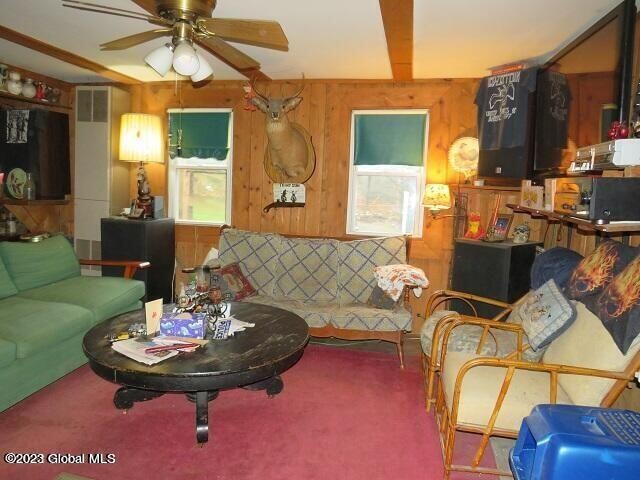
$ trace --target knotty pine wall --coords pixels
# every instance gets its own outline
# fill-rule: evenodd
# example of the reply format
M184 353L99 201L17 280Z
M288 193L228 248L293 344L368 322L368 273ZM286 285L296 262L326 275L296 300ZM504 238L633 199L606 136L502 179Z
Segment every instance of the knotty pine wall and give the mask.
M201 88L193 88L190 83L154 83L131 87L133 111L158 114L166 118L166 109L181 107L231 107L234 113L232 224L236 227L256 231L272 231L285 234L336 236L345 236L348 183L351 111L355 109L396 108L428 108L430 113L427 164L428 181L456 183L459 176L448 167L447 151L452 141L461 135L476 134L476 110L473 99L479 82L473 79L458 80L431 80L397 83L386 81L341 81L307 80L302 94L303 102L290 114L290 119L304 126L311 134L316 154L316 170L306 185L306 207L297 209L274 209L265 214L262 207L272 202L272 183L263 169L265 143L265 119L261 111L251 112L244 109L242 82L213 82ZM451 218L426 223L422 238L413 240L411 247L411 263L424 269L434 289L446 287L451 249ZM176 254L179 266L193 265L202 261L211 247L217 246L218 229L209 227L177 226L176 231ZM166 165L149 165L148 169L153 194L166 196ZM298 83L275 81L258 85L259 90L275 96L286 96L295 93ZM131 195L135 196L136 188L135 177L132 173Z

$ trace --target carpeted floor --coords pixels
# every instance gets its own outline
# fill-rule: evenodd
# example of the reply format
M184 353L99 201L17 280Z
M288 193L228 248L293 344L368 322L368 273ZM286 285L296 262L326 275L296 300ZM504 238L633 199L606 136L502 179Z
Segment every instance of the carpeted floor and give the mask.
M440 479L444 473L435 420L423 410L422 378L416 357L408 357L406 370L400 371L395 355L313 345L308 347L300 362L283 375L285 391L271 400L262 392L236 390L223 392L210 405L210 441L202 447L196 446L194 407L183 395L166 395L151 401L137 404L125 414L113 407L112 398L117 386L97 377L86 365L0 414L0 452L40 452L45 454L43 465L8 465L0 460L0 479L52 479L62 471L97 479L136 479L323 479ZM111 464L71 464L47 464L47 454L86 454L90 453L114 454L116 461Z

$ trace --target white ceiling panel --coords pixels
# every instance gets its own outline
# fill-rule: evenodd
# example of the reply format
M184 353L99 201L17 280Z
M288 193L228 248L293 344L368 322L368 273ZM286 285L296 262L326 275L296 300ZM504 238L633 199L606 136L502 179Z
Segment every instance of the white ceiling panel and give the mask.
M618 4L622 0L488 0L480 1L458 0L415 0L414 17L414 78L478 77L485 76L491 67L526 59L541 57L548 58L550 54L579 34Z
M492 66L548 55L573 38L617 4L621 0L415 0L414 19L414 78L483 77ZM303 73L308 78L389 79L391 72L379 3L375 0L218 0L215 17L270 19L280 22L290 42L289 53L238 44L234 45L261 63L263 72L274 79L299 78ZM147 53L165 42L161 38L123 51L101 52L98 44L154 28L143 21L63 8L61 0L0 0L0 24L143 81L156 81L162 79L142 61ZM99 76L3 41L0 45L0 60L71 82L104 81ZM204 51L214 70L216 80L245 79L242 75ZM144 12L130 0L89 0L119 8ZM164 80L173 80L175 74L171 71Z
M296 0L219 0L214 13L220 17L256 18L279 21L289 41L289 53L249 46L235 45L262 63L262 72L273 78L298 78L303 72L307 78L392 78L380 8L377 0L326 0L322 1Z
M102 77L91 71L86 70L52 58L44 54L34 51L22 46L0 39L0 63L4 63L72 83L96 83L110 81Z

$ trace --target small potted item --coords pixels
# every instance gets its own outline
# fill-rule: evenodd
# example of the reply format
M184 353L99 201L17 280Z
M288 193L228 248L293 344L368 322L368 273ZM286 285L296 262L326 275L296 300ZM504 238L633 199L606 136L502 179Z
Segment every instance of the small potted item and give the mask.
M527 223L523 223L515 227L514 230L513 243L521 244L526 243L529 241L530 234L531 230Z
M34 84L32 79L28 78L27 77L22 85L22 95L27 98L34 98L36 95L36 88Z
M9 78L7 82L7 90L12 94L16 95L20 95L22 91L22 85L20 73L13 71L9 73Z

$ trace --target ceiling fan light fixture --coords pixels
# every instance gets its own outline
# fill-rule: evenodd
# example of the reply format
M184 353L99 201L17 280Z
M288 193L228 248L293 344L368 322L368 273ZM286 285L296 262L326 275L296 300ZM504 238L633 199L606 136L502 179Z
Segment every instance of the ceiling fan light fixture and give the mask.
M197 52L196 51L196 55L199 61L199 67L196 73L191 76L191 81L195 83L199 82L204 80L213 74L213 70L208 61L203 57L201 53Z
M144 59L146 63L150 66L160 75L164 77L171 68L174 56L173 53L173 48L171 44L168 43L150 52Z
M179 75L190 76L196 74L200 66L199 59L194 48L186 41L182 41L175 46L173 57L173 68Z

